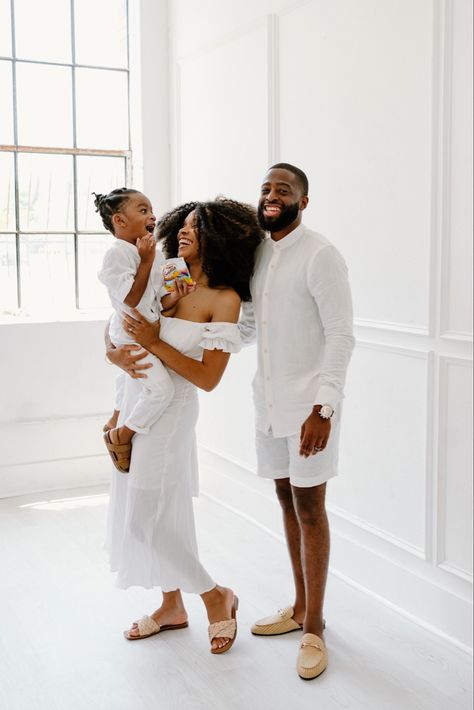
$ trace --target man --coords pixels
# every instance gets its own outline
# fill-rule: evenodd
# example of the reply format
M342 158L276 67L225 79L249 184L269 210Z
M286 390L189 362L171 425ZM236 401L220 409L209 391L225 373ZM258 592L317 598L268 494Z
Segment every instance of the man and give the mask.
M302 225L302 213L308 203L308 180L302 170L289 164L280 163L271 167L263 179L258 207L259 223L270 235L259 248L251 289L254 315L248 307L240 325L243 339L249 341L256 326L258 350L258 368L254 382L258 474L275 480L276 492L282 509L285 533L295 584L295 604L253 624L252 634L265 636L276 635L302 629L303 633L297 660L297 673L304 679L316 678L327 666L327 652L324 642L323 606L329 556L329 530L325 504L326 481L337 474L337 456L341 406L346 372L354 343L352 332L352 304L344 260L326 238Z

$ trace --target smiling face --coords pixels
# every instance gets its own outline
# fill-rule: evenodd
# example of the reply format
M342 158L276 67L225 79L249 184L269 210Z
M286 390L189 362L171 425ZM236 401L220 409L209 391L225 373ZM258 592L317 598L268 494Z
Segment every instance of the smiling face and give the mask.
M178 233L178 256L184 258L188 263L199 258L200 252L200 246L196 223L196 214L194 210L187 215L181 228Z
M262 229L275 233L280 233L284 236L294 229L301 221L301 211L308 205L308 197L304 193L302 185L298 177L289 170L281 168L273 168L265 175L261 189L261 194L258 204L258 220Z
M134 242L138 238L147 233L153 233L156 224L156 220L151 203L146 196L141 193L133 193L129 198L121 207L119 212L115 213L112 218L116 235L129 241Z

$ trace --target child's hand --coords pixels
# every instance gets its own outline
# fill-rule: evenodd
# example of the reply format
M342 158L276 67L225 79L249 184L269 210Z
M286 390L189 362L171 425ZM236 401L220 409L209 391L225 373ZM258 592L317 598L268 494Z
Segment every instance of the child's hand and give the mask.
M164 310L168 310L173 307L184 297L195 291L197 287L195 283L189 284L181 279L175 279L174 284L174 290L169 294L163 297L161 301Z
M147 263L153 262L155 256L156 246L156 242L153 235L147 233L142 237L137 239L136 244L141 261Z

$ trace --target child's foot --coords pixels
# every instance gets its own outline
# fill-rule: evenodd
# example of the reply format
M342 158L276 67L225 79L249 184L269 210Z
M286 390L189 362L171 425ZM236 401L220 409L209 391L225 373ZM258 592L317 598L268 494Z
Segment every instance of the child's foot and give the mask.
M130 442L123 441L120 437L119 433L121 428L114 428L104 433L103 438L110 456L115 467L120 471L124 473L129 471L132 447Z
M109 439L112 444L122 445L125 444L131 444L132 439L135 433L134 431L125 426L115 427L108 430Z
M119 410L114 410L113 414L103 427L103 431L106 432L112 429L117 427L118 418L120 413Z

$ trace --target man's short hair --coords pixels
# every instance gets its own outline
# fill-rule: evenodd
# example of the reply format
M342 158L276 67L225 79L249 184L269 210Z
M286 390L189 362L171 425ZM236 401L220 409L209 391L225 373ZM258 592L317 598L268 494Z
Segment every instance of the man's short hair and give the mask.
M285 169L293 173L297 178L303 190L304 195L307 196L309 189L309 184L308 179L305 173L299 168L291 164L281 162L283 163L277 163L270 167L270 169Z

